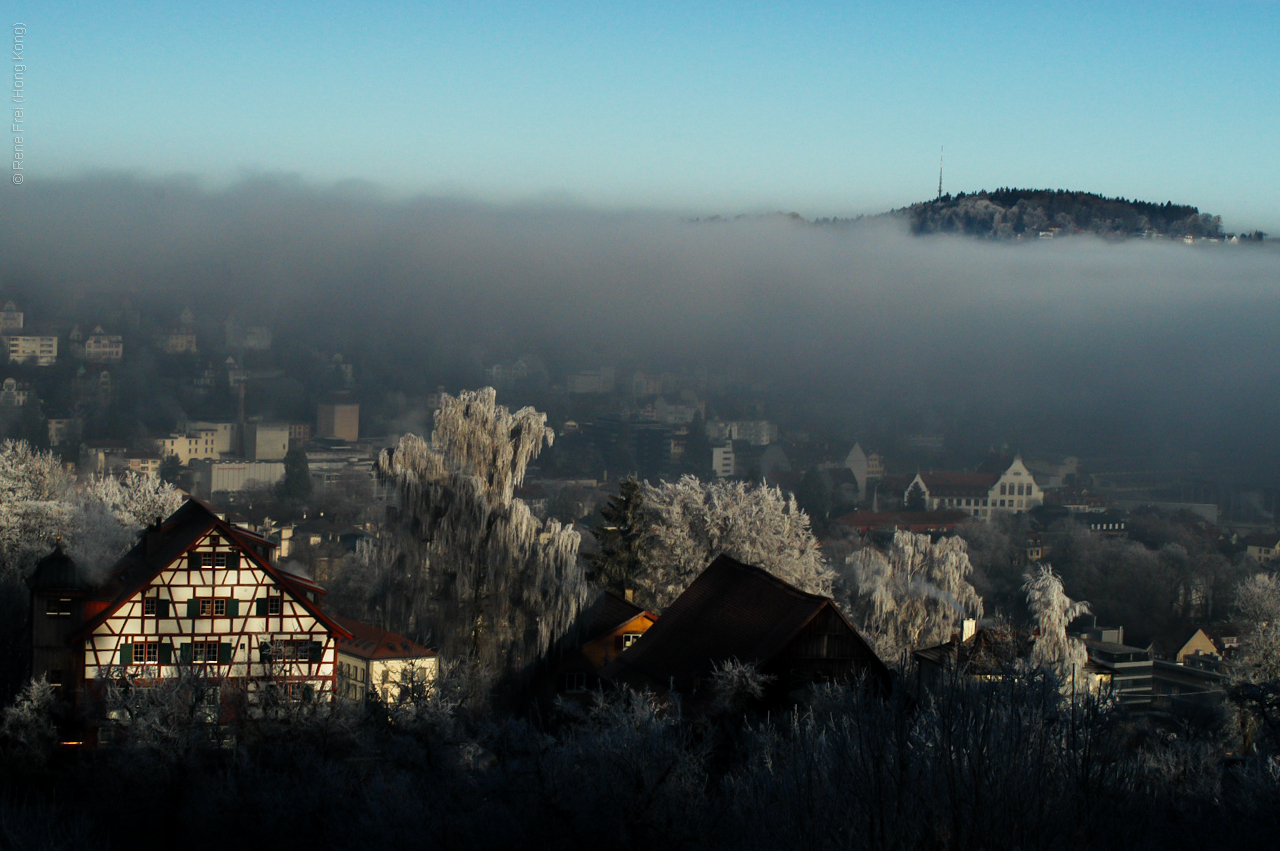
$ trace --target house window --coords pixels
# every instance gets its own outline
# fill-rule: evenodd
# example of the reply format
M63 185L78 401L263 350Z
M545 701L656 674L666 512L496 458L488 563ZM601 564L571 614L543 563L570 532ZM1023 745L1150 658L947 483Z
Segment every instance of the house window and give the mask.
M218 553L214 555L214 568L227 568L227 553Z
M48 684L52 687L60 687L63 683L63 671L60 669L52 669L48 671L47 678Z
M227 615L227 600L223 599L215 599L213 602L213 616L220 617Z
M159 646L157 642L135 642L133 645L133 664L156 664L158 661L158 654Z
M212 615L213 611L213 601L209 599L202 599L198 601L198 613L200 617L208 617Z
M214 553L202 553L200 556L200 563L202 568L209 567L213 567L214 561Z
M624 649L629 647L641 638L641 633L623 633L623 645Z
M69 616L71 613L71 602L70 598L49 598L46 603L46 613L50 616Z
M281 614L282 608L282 597L278 596L272 596L267 598L267 613L270 615L277 615Z
M219 655L219 642L195 642L192 646L192 661L196 664L217 664Z
M565 675L565 691L568 693L582 693L587 691L587 675L584 673L569 673Z

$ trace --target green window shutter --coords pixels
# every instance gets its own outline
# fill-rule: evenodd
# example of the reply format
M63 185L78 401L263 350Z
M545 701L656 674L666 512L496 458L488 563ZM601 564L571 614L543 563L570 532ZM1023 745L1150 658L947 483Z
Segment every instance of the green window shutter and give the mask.
M239 569L240 565L240 553L237 551L228 554L227 564L227 568L232 570Z
M309 684L305 684L303 688L303 700L306 702L310 702L314 700L315 691L313 685Z
M259 617L264 617L268 616L268 600L265 598L260 598L255 601L255 614Z
M187 601L186 610L186 618L194 618L198 617L199 608L198 607L198 600L192 599Z
M159 659L159 663L163 665L168 665L172 664L172 645L167 642L160 642L158 653Z
M179 656L181 664L191 664L193 657L191 643L182 643L179 647Z
M199 553L192 552L187 554L188 568L191 570L199 570L201 567L201 558Z
M166 600L157 600L157 617L162 618L168 618L170 615L170 601Z
M120 665L124 666L131 665L133 660L132 648L132 644L122 644L119 648Z
M265 663L271 662L271 643L267 641L261 641L259 647L259 652L260 662Z
M231 599L227 601L227 614L231 617L238 617L239 611L239 601L236 599Z
M219 653L218 660L220 664L230 664L232 660L232 656L234 647L232 643L219 643Z
M318 641L312 641L310 644L310 662L319 662L323 661L323 644Z

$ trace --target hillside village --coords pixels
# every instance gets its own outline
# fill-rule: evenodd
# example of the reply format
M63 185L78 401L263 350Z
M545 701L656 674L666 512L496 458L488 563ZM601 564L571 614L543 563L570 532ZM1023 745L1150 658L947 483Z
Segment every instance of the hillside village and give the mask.
M370 716L404 734L459 744L476 716L596 717L626 695L649 694L651 709L678 706L678 729L805 710L852 685L864 700L941 701L960 688L1052 686L1054 698L1095 704L1146 730L1177 730L1236 712L1270 722L1257 648L1270 621L1242 601L1271 599L1280 544L1272 492L1215 488L1133 460L1024 453L1005 445L977 455L949 451L945 434L923 430L843 444L766 417L769 395L710 374L624 373L611 365L557 376L535 356L480 365L486 390L431 393L390 405L361 382L361 364L336 351L277 357L271 327L241 324L233 317L143 316L126 301L80 324L32 319L12 301L0 315L8 357L0 402L12 491L5 604L17 614L5 667L11 729L40 712L46 745L62 753L156 748L156 729L198 731L193 748L243 749L263 732ZM91 547L97 498L115 511L128 545ZM66 486L62 496L20 497L27 464ZM1230 753L1271 754L1261 730L1231 735ZM497 405L497 397L548 401L552 414ZM412 409L421 438L387 429ZM490 771L485 761L456 770Z

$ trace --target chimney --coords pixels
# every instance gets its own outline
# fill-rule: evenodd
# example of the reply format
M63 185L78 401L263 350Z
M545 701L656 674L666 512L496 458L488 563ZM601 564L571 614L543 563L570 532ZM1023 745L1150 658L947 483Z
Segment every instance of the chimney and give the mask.
M626 588L624 591L624 599L628 602L634 602L634 590L631 588Z
M970 640L976 633L977 619L967 618L963 620L961 641L963 642Z

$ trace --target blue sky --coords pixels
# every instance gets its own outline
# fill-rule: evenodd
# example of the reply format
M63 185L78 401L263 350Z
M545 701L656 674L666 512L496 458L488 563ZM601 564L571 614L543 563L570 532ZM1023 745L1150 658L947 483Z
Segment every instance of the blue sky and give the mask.
M875 212L930 197L936 190L939 147L946 145L946 189L962 192L1005 185L1067 188L1194 205L1223 216L1226 228L1280 231L1280 3L1264 2L1105 4L791 3L92 3L25 3L10 12L27 24L28 181L104 168L163 175L186 172L217 185L247 171L288 172L316 182L363 180L400 192L446 192L505 203L547 198L611 208L659 208L694 214L795 210L811 217Z

